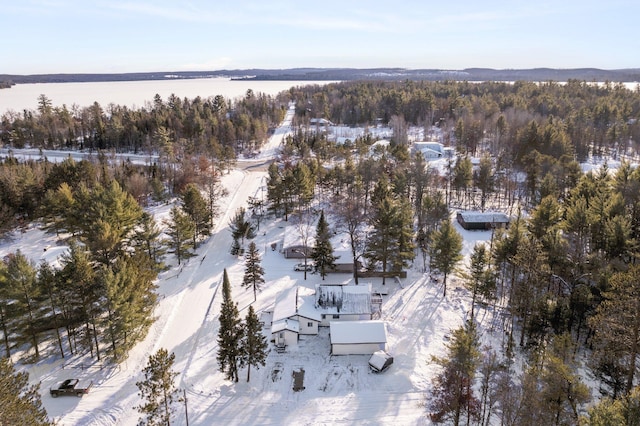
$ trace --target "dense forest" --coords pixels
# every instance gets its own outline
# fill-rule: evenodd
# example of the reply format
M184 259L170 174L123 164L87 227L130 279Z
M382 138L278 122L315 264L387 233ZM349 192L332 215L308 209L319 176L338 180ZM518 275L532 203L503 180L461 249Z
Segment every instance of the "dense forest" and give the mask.
M133 110L111 105L105 112L99 105L76 111L52 107L44 95L37 110L3 116L0 137L5 146L93 150L95 161L53 163L7 159L0 164L0 213L8 227L39 220L51 230L77 239L59 271L31 265L18 253L5 258L0 275L9 290L0 295L0 311L7 354L19 345L32 347L36 357L41 336L54 332L71 347L90 351L98 357L105 348L117 360L144 330L154 298L153 280L163 255L141 205L168 194L181 197L170 223L172 241L165 244L179 259L205 237L215 216L216 180L239 153L259 150L271 127L281 119L288 100L296 102L295 131L286 138L279 161L269 166L267 206L272 215L301 222L323 210L349 239L353 258L386 277L412 266L429 272L444 282L456 273L469 289L476 309L490 310L502 318L502 347L482 349L472 311L470 321L452 334L447 357L436 359L443 372L435 378L428 406L433 421L487 425L499 418L502 424L632 424L638 417L638 358L640 350L640 294L638 261L640 234L640 169L631 165L638 158L640 93L615 83L594 84L573 80L566 83L373 82L362 81L293 88L276 100L251 94L233 104L222 98L156 101L147 109ZM496 229L490 244L475 247L469 268L460 268L461 239L448 219L453 208L506 210L513 218L507 230ZM316 117L347 125L392 127L393 135L389 146L376 146L370 133L338 145L329 139L322 126L310 123ZM442 174L411 148L409 128L417 126L456 150ZM146 167L110 161L108 152L157 152L159 163ZM594 157L620 161L620 168L583 172L579 163ZM597 379L602 402L590 400L584 373ZM85 282L99 283L87 294L72 287ZM117 287L130 289L128 300L121 300ZM605 423L598 418L624 419L622 423ZM78 214L79 206L90 206L88 215Z

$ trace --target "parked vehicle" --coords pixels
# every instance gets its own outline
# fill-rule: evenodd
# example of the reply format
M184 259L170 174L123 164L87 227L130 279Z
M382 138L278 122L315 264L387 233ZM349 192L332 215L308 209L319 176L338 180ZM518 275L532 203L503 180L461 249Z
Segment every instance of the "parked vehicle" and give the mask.
M91 381L84 386L80 385L80 379L67 379L62 382L55 388L50 388L50 393L52 397L65 396L74 396L81 397L85 394L87 394L92 386L93 382Z
M295 264L294 270L297 271L302 271L311 272L313 268L311 264L309 264L305 265L304 263L300 263L296 265Z
M382 372L389 368L393 362L393 357L389 354L382 350L380 350L373 353L369 361L369 366L372 371L377 373Z

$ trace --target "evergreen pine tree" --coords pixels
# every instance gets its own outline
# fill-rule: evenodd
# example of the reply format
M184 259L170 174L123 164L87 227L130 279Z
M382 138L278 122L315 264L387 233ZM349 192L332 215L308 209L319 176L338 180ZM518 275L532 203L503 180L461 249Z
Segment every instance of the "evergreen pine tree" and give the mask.
M245 217L245 208L241 207L236 210L236 213L229 223L229 227L231 231L234 242L232 248L232 255L238 255L244 253L244 243L245 239L253 239L256 235L255 227Z
M582 419L585 426L616 426L620 425L629 426L640 426L640 386L636 386L631 392L617 399L613 399L606 397L601 400L595 405L588 410L588 418Z
M176 410L173 406L175 401L181 401L178 394L179 390L175 386L175 377L179 374L171 370L175 360L175 353L169 354L166 349L161 348L154 354L150 355L146 366L143 370L144 380L135 383L139 390L138 396L143 400L142 404L136 407L139 413L144 415L139 421L138 425L142 426L165 425L169 425L173 414Z
M284 189L282 177L276 163L272 162L268 168L267 189L267 198L270 203L269 208L277 217L283 205L284 199Z
M640 354L640 293L640 266L634 265L626 272L620 272L613 275L610 280L610 289L603 294L604 300L598 307L595 315L591 318L589 323L595 332L595 369L604 380L608 377L613 388L614 398L620 390L628 392L633 388L634 382L638 367Z
M170 214L170 222L165 222L168 226L167 234L170 236L167 242L171 252L175 254L175 255L180 265L183 259L193 256L194 255L188 251L193 247L193 240L195 232L195 228L193 223L189 217L179 207L172 207Z
M444 275L443 280L443 297L446 297L446 286L447 276L454 270L455 266L462 258L461 252L462 248L462 238L448 219L441 223L440 228L433 233L430 248L431 263L435 269L439 271Z
M83 209L81 216L81 238L95 259L104 264L108 264L120 255L133 237L134 230L140 223L143 217L143 210L135 199L120 187L114 179L108 187L97 186L94 190L87 193L81 191L75 196L78 207Z
M136 231L134 238L137 251L142 251L148 256L150 261L155 265L158 270L163 269L163 264L162 259L166 252L166 248L160 239L161 231L152 215L145 212L142 217L140 227Z
M259 319L252 306L250 304L244 323L244 337L242 341L242 352L241 365L248 367L247 374L247 382L250 382L250 373L251 365L259 369L259 366L264 366L267 354L268 344L266 338L263 334Z
M257 297L256 292L261 289L261 286L265 281L263 277L264 271L260 263L260 256L256 244L252 241L249 245L247 253L245 257L245 270L242 285L247 288L251 288L253 291L255 301Z
M0 425L20 425L37 426L54 425L49 420L46 412L42 405L39 389L39 384L33 385L29 385L28 373L24 372L16 372L8 357L0 357Z
M104 290L96 278L96 273L94 269L94 263L91 258L91 254L76 242L72 241L69 246L69 252L62 256L61 262L62 268L56 275L68 313L67 317L70 321L71 334L76 336L75 322L80 326L81 343L84 348L88 349L100 359L100 351L98 325L98 320L104 311Z
M399 272L404 268L409 266L409 261L413 260L415 256L414 230L413 225L413 214L410 203L406 199L402 198L396 201L394 212L394 223L393 227L396 246L391 252L390 258L393 272Z
M485 244L476 244L470 258L470 263L469 272L465 274L466 286L472 293L472 297L471 318L473 318L475 305L478 295L486 299L491 298L495 290L495 281L493 275L488 267L489 259Z
M366 251L364 255L368 261L370 266L381 264L383 273L383 284L386 284L386 273L390 270L392 253L395 244L394 237L396 233L394 229L394 222L395 214L394 201L388 188L388 181L384 177L376 186L372 198L372 203L373 215L370 221L370 225L374 229L368 237Z
M46 295L47 302L46 304L48 309L50 309L50 316L52 324L55 330L60 356L64 358L65 354L60 331L61 324L60 323L59 316L62 311L61 307L59 306L57 294L58 293L57 282L54 269L48 262L42 261L38 267L37 280L37 284L43 295ZM0 287L2 286L1 281L2 272L0 267Z
M5 278L6 287L5 292L11 302L12 318L7 320L13 322L14 336L18 344L27 343L33 348L35 359L40 358L37 322L39 318L39 312L44 300L41 293L41 288L37 285L36 270L33 264L19 251L9 254L6 261Z
M154 266L145 254L139 253L132 257L125 256L117 259L111 268L104 268L100 277L105 290L106 298L107 330L103 338L108 342L111 349L111 353L116 362L121 361L134 344L144 338L153 321L153 310L157 299L154 282L156 274Z
M455 426L460 424L463 414L467 414L467 425L469 420L478 418L480 414L480 404L478 399L474 394L473 388L476 370L480 362L479 339L475 326L472 321L468 321L465 325L455 330L451 342L447 346L448 354L446 358L434 357L434 361L443 367L443 371L434 378L429 406L431 410L431 420L438 423L450 421Z
M315 245L312 250L311 257L313 259L315 268L320 274L323 280L324 280L329 271L335 269L335 262L336 258L333 254L333 248L329 238L331 237L328 224L325 218L324 211L322 211L317 225L316 232Z
M183 210L191 219L194 225L193 247L197 247L197 241L198 237L208 237L211 232L211 220L209 210L206 201L198 188L195 184L188 184L182 195L182 206Z
M220 325L218 336L218 350L217 359L220 371L226 373L226 379L231 380L238 381L238 369L242 354L241 341L243 337L243 330L239 313L236 303L232 300L231 291L231 285L225 268L223 275L222 290L223 297L219 319Z

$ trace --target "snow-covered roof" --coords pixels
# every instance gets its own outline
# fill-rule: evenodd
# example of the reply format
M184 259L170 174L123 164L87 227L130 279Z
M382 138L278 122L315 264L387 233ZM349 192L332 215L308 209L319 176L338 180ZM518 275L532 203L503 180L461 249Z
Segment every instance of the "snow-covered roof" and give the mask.
M425 158L439 158L443 156L443 152L428 148L420 148L422 149L417 149L422 153Z
M320 313L314 308L314 294L313 290L299 286L295 286L281 293L277 298L274 306L272 319L273 323L289 318L295 317L296 315L313 320L320 321L321 317Z
M298 333L299 331L299 322L295 320L289 319L284 319L273 323L271 327L271 332L272 334L276 333L280 331L287 330Z
M429 150L437 152L441 154L443 153L444 145L438 142L424 141L426 142L415 142L413 146L415 150L419 150L424 152L425 150Z
M316 309L323 314L371 314L371 283L356 285L316 285L315 303Z
M385 323L382 321L331 321L330 328L331 343L334 344L382 343L386 343L387 339Z
M499 212L491 212L469 211L458 212L466 223L507 223L511 220L509 218L506 214Z

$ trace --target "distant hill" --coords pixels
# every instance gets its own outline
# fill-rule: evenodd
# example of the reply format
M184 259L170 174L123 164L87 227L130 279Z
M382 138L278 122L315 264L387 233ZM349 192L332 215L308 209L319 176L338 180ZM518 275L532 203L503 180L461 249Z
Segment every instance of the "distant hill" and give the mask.
M438 81L447 80L470 81L564 81L571 79L587 81L640 82L640 68L615 70L606 70L594 68L560 69L546 68L514 69L469 68L461 70L384 68L359 69L353 68L294 68L290 69L256 69L234 70L155 72L104 74L52 74L20 75L0 74L0 88L23 83L88 82L157 80L227 77L234 79L273 80L342 80L421 80Z

